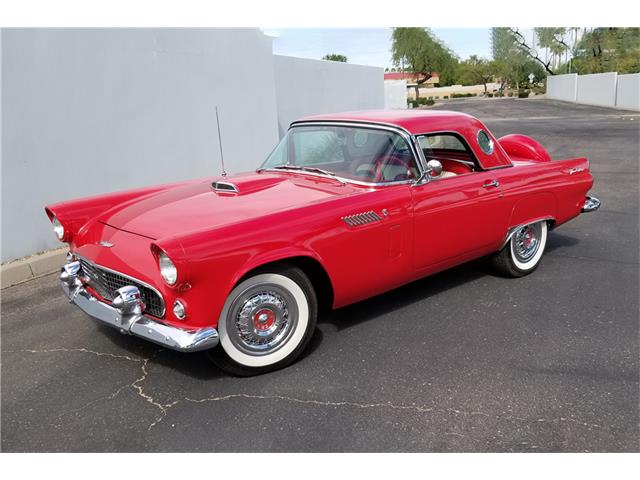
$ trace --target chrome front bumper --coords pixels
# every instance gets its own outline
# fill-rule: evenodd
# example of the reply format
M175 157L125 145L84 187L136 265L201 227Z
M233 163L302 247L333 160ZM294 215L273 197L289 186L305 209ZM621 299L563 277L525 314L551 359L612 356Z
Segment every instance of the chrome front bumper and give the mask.
M594 197L587 196L581 210L582 213L586 213L595 211L599 209L601 204L600 200L598 198Z
M70 302L75 304L88 315L102 323L118 329L121 333L137 336L171 349L186 352L191 352L214 348L218 343L219 339L217 330L210 327L189 330L177 328L161 323L142 314L144 307L139 290L134 286L127 286L117 290L118 295L114 300L112 306L98 300L87 291L78 277L80 270L80 263L75 261L67 264L61 269L60 280L62 287Z

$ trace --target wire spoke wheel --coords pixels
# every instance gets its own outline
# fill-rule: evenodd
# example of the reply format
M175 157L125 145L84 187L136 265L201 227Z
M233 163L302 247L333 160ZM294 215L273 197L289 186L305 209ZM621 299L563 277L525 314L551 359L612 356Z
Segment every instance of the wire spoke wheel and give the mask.
M520 277L528 274L534 271L540 263L546 245L548 230L548 225L546 220L518 226L511 234L510 238L506 245L498 252L490 257L493 265L499 273L509 277Z
M210 358L221 368L230 373L244 376L260 374L286 366L298 357L310 339L315 328L317 313L317 301L315 291L309 279L301 269L291 266L278 266L271 272L256 274L239 283L228 296L219 318L218 327L221 345L210 353Z

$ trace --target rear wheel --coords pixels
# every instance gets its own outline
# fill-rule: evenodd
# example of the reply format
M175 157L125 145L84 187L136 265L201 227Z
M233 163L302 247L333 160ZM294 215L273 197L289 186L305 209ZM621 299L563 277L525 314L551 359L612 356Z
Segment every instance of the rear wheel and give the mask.
M528 274L534 271L538 266L542 257L546 245L548 230L548 226L546 221L542 221L518 227L513 233L510 239L500 252L498 252L491 257L492 263L496 270L505 276L514 277L520 277Z
M317 312L317 299L312 284L301 269L291 266L275 267L269 271L255 274L238 284L228 296L219 319L220 345L208 354L217 366L234 375L247 376L259 374L285 367L294 361L302 352L309 341L316 326Z

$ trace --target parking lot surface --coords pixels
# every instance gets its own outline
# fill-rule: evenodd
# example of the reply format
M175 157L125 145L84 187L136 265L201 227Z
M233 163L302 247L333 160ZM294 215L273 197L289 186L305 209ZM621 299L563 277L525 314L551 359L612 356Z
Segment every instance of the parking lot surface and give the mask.
M64 299L55 274L3 290L1 331L2 367L2 451L15 451L507 451L534 452L639 451L638 184L640 114L543 100L471 100L451 101L438 107L463 111L483 119L496 136L519 132L536 138L548 148L553 158L589 156L595 180L593 193L603 201L600 211L578 217L550 234L545 257L536 273L517 280L494 276L481 259L323 316L310 346L301 360L285 370L253 378L233 378L212 367L202 353L178 354L96 324Z

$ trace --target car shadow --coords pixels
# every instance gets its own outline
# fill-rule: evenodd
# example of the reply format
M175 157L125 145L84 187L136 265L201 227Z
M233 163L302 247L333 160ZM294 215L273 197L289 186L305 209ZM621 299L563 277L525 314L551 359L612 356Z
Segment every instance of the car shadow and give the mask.
M339 331L351 328L378 317L394 312L414 303L489 275L496 276L486 256L418 280L390 291L339 309L322 313L317 321L319 325L327 324ZM204 352L184 353L170 350L133 336L125 335L110 327L98 324L97 328L112 342L120 348L142 358L147 358L149 362L200 380L211 380L230 376L211 363ZM546 252L551 252L559 248L575 246L581 241L576 238L554 232L548 236ZM319 348L323 340L323 334L320 328L316 328L313 336L298 360L306 358Z

